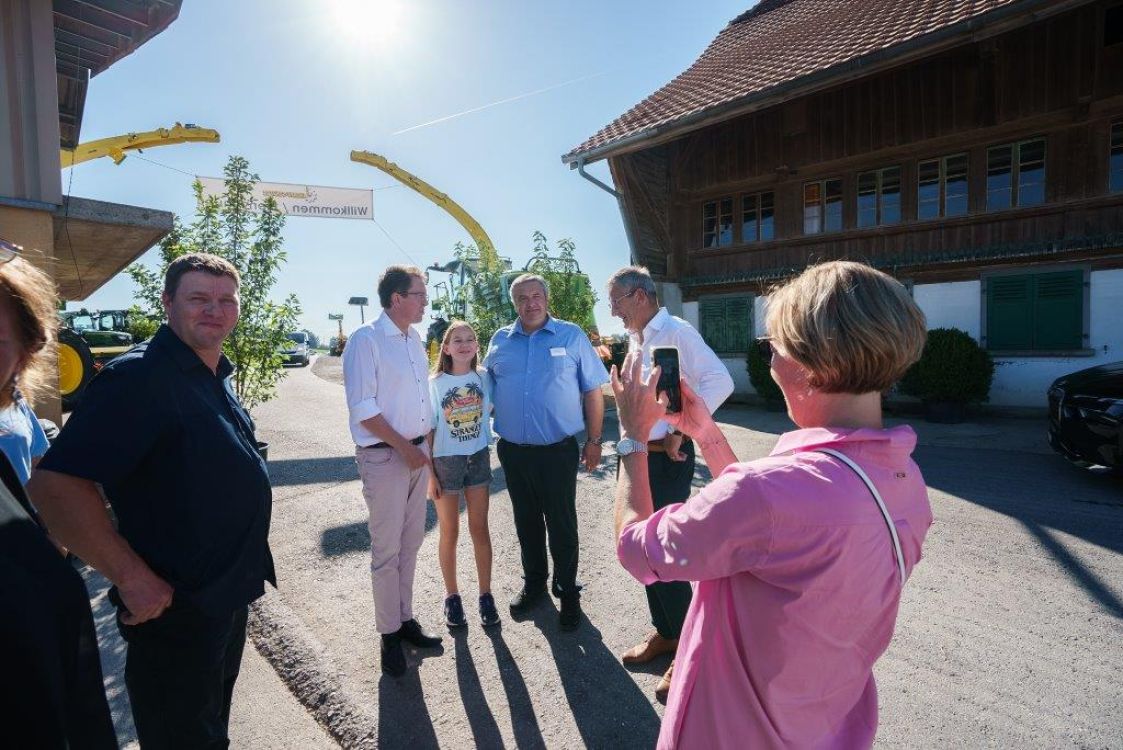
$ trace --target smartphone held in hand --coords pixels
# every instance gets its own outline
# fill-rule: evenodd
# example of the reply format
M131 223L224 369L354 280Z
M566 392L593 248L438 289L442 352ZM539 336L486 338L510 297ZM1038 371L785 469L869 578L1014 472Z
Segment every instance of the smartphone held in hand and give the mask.
M668 400L668 411L675 413L682 411L682 401L680 384L679 353L677 347L654 347L652 351L652 364L659 367L661 372L657 386L657 393L666 393Z

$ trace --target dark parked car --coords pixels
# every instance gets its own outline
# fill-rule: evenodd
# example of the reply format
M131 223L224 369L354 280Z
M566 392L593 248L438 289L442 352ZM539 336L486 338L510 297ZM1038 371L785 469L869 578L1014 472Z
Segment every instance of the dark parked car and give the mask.
M1123 434L1120 428L1123 423L1123 362L1116 362L1087 369L1061 377L1054 382L1048 392L1050 428L1049 433L1050 445L1057 452L1079 465L1097 464L1107 466L1118 472L1123 471Z
M288 344L281 352L285 364L298 364L303 367L308 365L310 361L310 351L306 332L296 332L287 334Z

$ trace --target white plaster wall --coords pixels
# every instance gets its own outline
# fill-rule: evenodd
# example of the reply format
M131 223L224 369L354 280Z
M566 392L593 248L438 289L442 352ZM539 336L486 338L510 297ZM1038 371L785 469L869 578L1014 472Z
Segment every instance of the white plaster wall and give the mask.
M1090 273L1090 319L1088 347L1096 351L1092 357L1016 357L995 359L996 369L988 404L999 406L1046 408L1047 403L1046 392L1052 381L1064 374L1094 366L1123 359L1123 268ZM961 328L978 339L981 325L981 285L978 281L917 285L914 290L915 299L928 318L928 328L949 327Z
M914 299L927 318L928 329L945 328L956 328L965 331L977 340L980 336L981 316L981 281L969 281L920 285L915 286L913 292Z
M768 300L768 296L762 295L754 298L753 319L753 335L758 338L766 335L766 317Z
M672 316L683 317L683 306L681 290L678 284L667 282L657 284L657 290L661 304L665 307Z
M728 370L734 382L734 398L750 393L755 393L750 384L746 367L744 356L734 358L722 356L721 360ZM680 316L697 329L699 328L699 306L697 301L682 302L682 312ZM756 313L754 308L754 329L756 324Z

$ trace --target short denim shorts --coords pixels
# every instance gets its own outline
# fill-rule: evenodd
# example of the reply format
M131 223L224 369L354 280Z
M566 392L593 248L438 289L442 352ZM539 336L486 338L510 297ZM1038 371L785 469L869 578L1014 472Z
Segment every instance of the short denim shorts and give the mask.
M489 448L485 447L473 454L437 457L433 457L433 465L442 493L457 492L467 488L490 484L492 477Z

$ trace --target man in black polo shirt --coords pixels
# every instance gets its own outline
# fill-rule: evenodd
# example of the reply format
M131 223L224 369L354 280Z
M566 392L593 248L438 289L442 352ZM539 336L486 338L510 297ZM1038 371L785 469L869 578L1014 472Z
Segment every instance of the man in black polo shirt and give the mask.
M91 383L82 400L27 486L51 533L115 584L109 595L118 607L118 625L128 648L125 676L140 744L147 750L169 747L226 747L230 705L245 640L247 604L264 594L264 581L276 582L267 540L271 508L271 491L265 464L257 452L252 422L237 400L227 380L233 369L221 346L239 319L238 274L232 265L215 255L193 254L176 259L166 271L163 299L168 321L152 339L113 361ZM96 484L101 485L118 518L118 531L112 526Z

